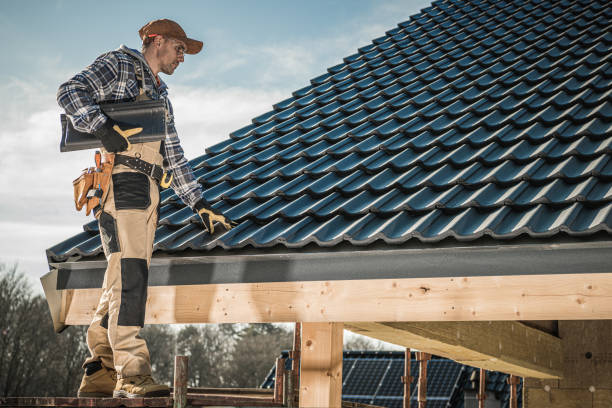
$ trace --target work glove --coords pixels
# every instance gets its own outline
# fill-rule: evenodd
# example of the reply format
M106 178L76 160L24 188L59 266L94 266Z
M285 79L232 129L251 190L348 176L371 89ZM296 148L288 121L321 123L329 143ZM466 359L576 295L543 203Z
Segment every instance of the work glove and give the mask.
M93 133L101 142L105 149L109 152L114 153L129 150L131 146L131 144L127 138L141 132L143 128L116 121L107 117L107 121L98 129Z
M220 222L228 231L232 228L237 225L237 223L227 218L222 214L216 210L212 208L206 200L202 198L194 205L194 209L198 214L202 220L205 227L210 235L214 235L214 222Z

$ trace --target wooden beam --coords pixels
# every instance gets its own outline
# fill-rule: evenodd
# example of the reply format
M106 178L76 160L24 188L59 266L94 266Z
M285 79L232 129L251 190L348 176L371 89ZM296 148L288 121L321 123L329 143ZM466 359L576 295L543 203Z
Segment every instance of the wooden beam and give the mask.
M562 375L563 365L561 349L561 339L518 322L494 322L387 322L383 323L365 322L357 322L345 323L345 328L357 333L406 347L410 347L436 355L446 357L467 365L529 377L549 379L558 378Z
M302 323L301 369L300 376L299 407L325 407L340 408L342 403L341 399L342 393L342 373L343 323Z
M457 278L426 278L257 283L163 286L149 286L145 323L210 323L267 322L428 321L546 320L563 320L612 319L612 273L595 274L573 274L463 277ZM61 323L70 325L89 324L95 311L101 289L71 289L62 291Z
M40 278L53 322L54 330L59 333L65 329L66 325L64 324L65 318L62 314L66 309L65 305L62 304L63 300L63 291L56 290L57 285L58 269L54 269L49 272Z

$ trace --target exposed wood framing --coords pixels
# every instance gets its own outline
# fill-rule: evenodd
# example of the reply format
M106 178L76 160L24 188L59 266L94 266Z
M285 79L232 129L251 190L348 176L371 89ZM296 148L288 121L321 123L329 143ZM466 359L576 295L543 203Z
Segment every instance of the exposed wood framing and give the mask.
M433 354L449 358L468 365L496 371L537 378L559 378L562 374L562 366L561 339L518 322L494 322L387 322L383 323L363 322L353 322L345 324L346 329L371 337L399 345L413 348Z
M342 404L341 398L342 394L342 375L343 323L302 323L301 367L299 397L299 407L325 407L340 408Z
M66 311L66 306L61 303L66 297L65 291L59 291L55 289L57 285L58 269L54 269L42 277L41 281L52 319L55 331L60 332L66 328L66 326L63 322L65 321L65 316L61 314Z
M179 323L293 322L419 321L551 320L612 319L612 273L576 274L464 277L458 278L428 278L254 283L165 286L149 286L146 324ZM71 325L88 324L91 320L101 293L101 289L70 289L63 291L58 323Z

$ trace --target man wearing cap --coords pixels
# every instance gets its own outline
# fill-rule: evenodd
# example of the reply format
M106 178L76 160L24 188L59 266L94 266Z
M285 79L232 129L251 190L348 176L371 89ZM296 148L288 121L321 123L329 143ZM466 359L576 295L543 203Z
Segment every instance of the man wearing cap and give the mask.
M101 55L88 67L60 86L57 96L59 105L64 109L77 130L94 134L102 143L104 153L116 153L109 190L101 205L93 211L99 223L101 240L107 263L101 298L87 333L87 343L91 355L83 365L85 372L78 393L78 397L148 397L169 395L169 387L155 382L151 376L151 365L146 342L138 335L144 321L147 292L148 271L158 218L159 196L159 179L153 175L172 171L171 186L176 194L199 215L210 235L214 232L213 222L218 221L228 230L233 224L215 209L203 198L201 186L195 179L181 147L175 128L172 107L168 98L167 86L158 76L159 72L171 75L184 59L184 54L197 54L202 48L202 42L188 38L182 28L174 21L163 19L149 22L139 30L142 46L142 52L122 46L118 49ZM103 114L99 102L124 102L144 99L164 100L166 107L166 136L164 141L130 144L126 138L142 130L116 121Z

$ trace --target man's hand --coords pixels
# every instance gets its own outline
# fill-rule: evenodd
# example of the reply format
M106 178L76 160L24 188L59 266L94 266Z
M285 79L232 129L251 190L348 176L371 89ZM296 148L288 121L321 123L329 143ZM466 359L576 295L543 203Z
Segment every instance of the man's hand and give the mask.
M143 128L141 127L136 127L108 118L104 125L95 131L94 134L100 140L107 151L114 153L129 150L131 146L131 144L127 138L141 132Z
M213 209L208 202L203 199L201 199L195 204L194 208L198 214L201 218L205 227L210 235L214 235L214 222L220 222L228 231L232 228L237 225L237 223L228 219L223 215L219 212Z

